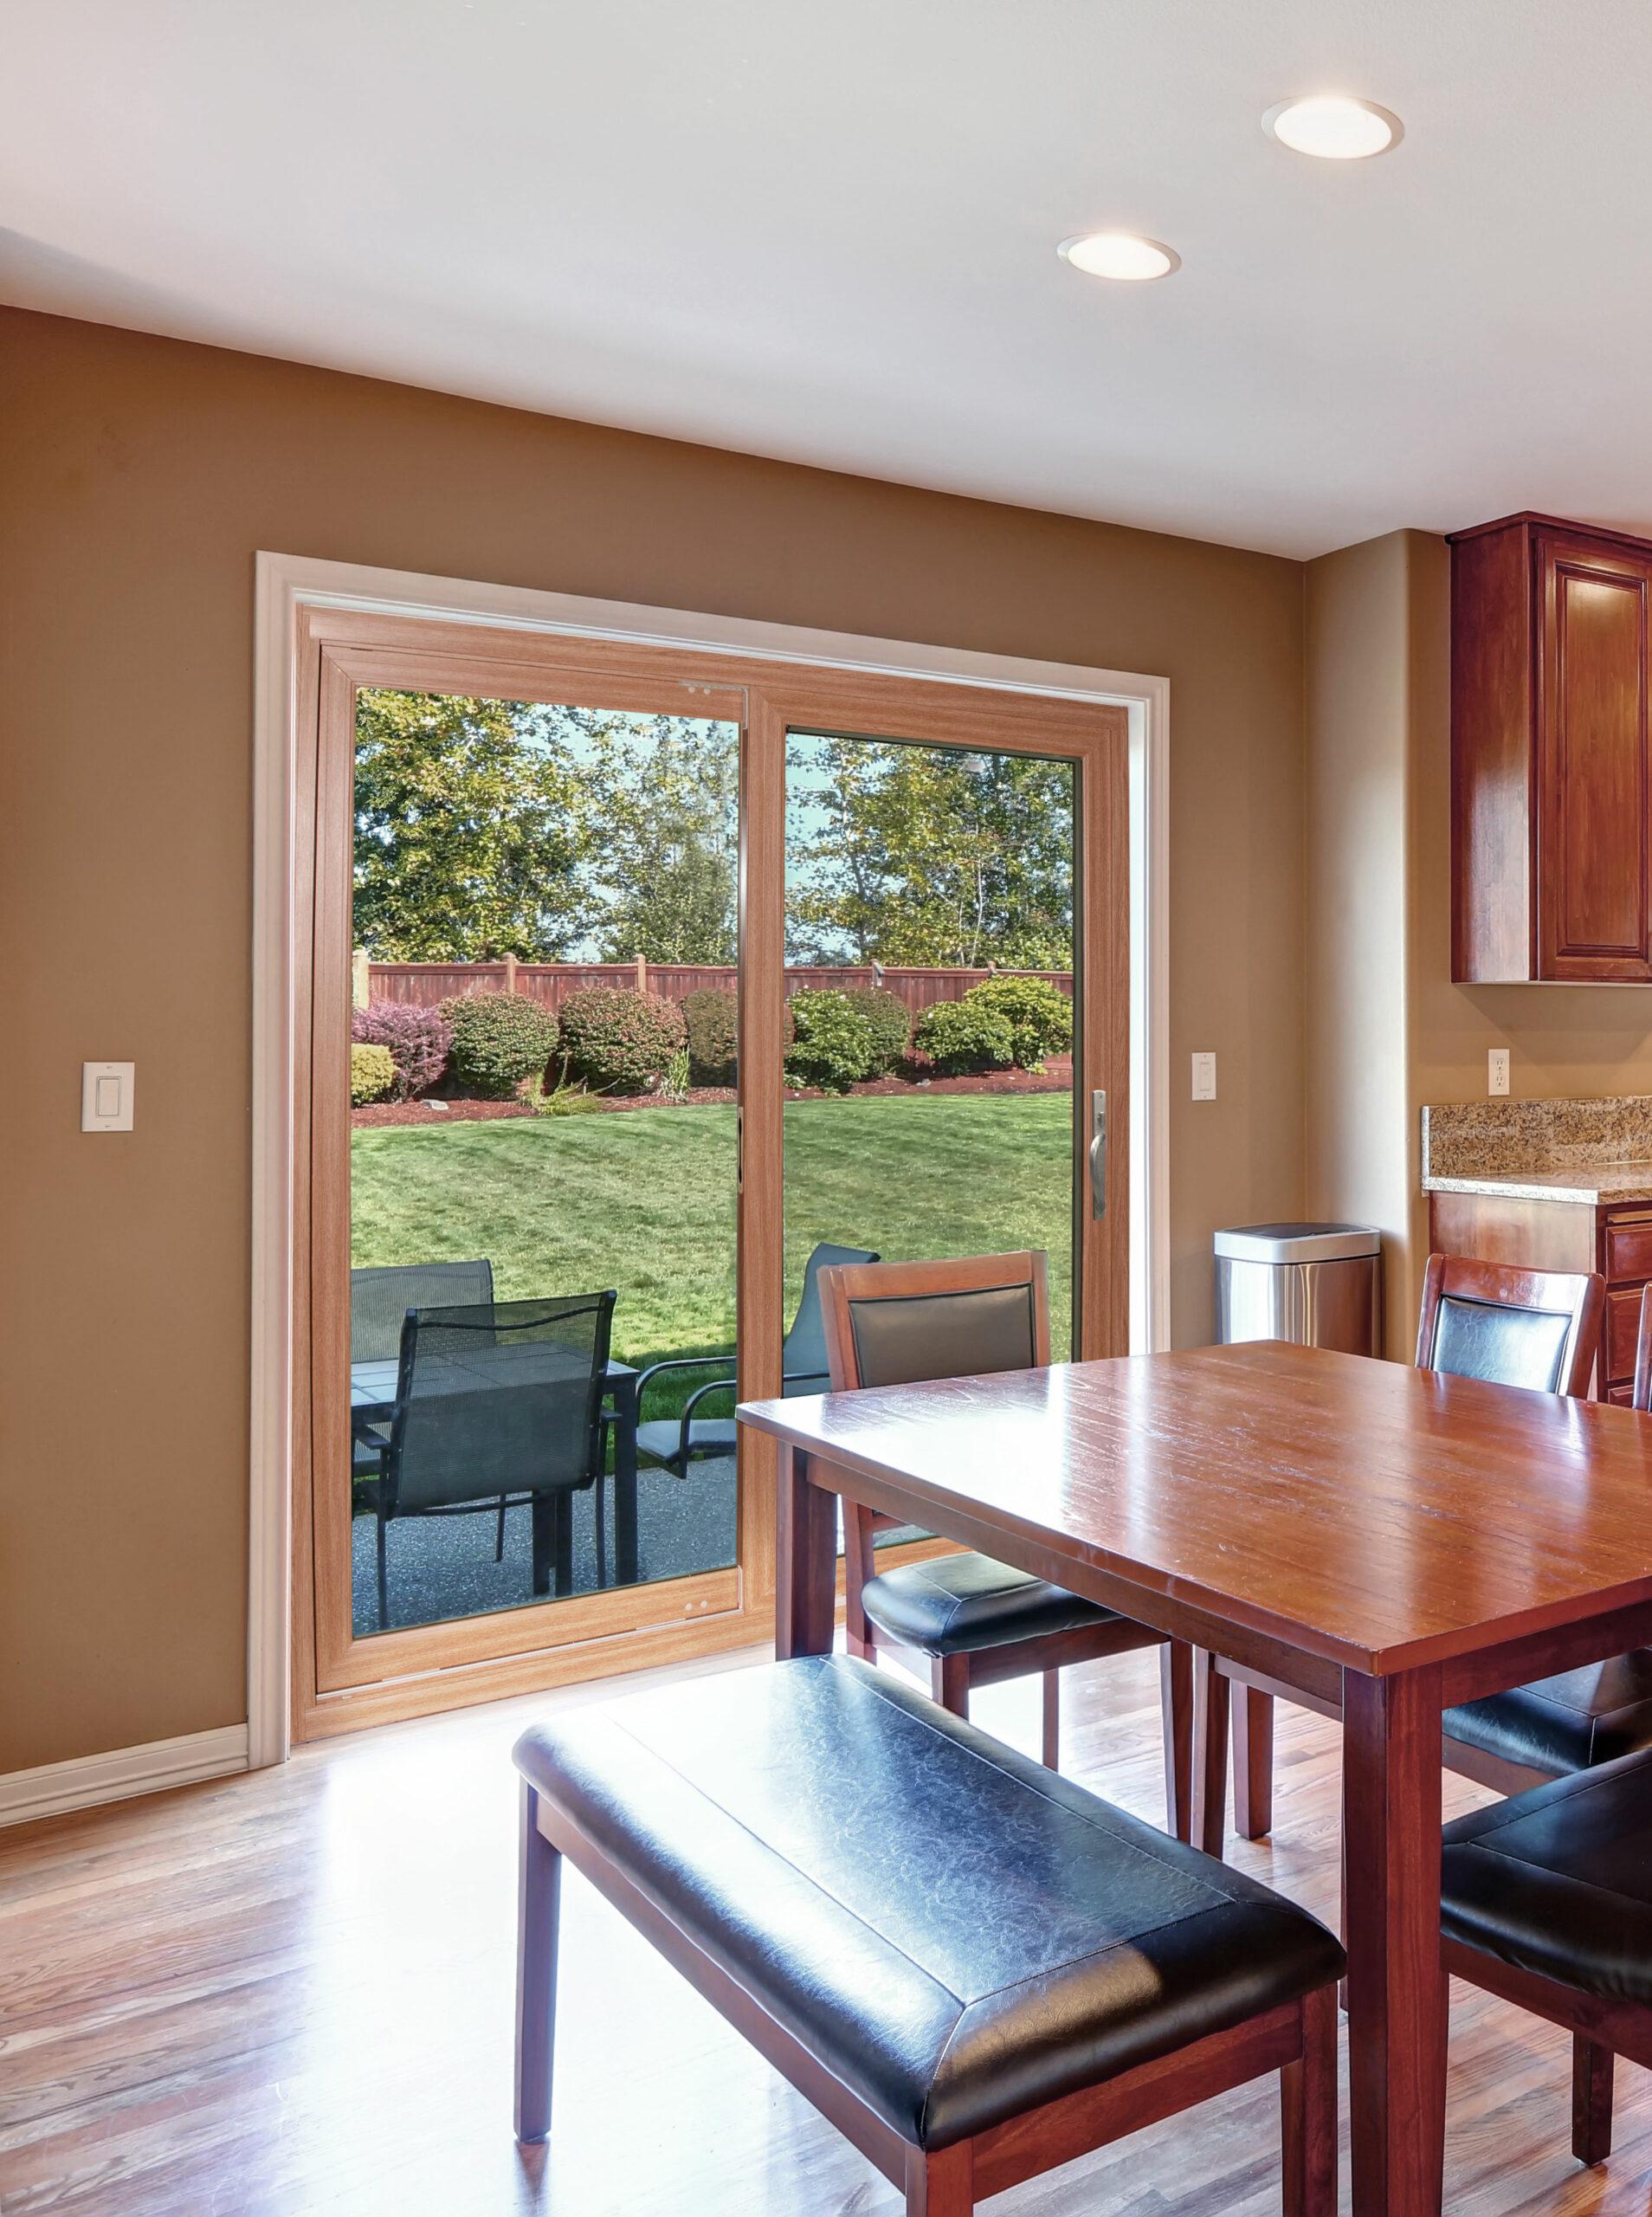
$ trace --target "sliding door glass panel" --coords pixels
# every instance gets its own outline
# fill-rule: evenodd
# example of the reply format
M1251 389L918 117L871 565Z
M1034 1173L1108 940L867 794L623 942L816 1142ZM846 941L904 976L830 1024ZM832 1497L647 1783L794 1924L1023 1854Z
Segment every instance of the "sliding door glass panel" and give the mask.
M788 740L786 897L788 1010L784 1178L787 1320L805 1303L807 1263L822 1242L871 1251L887 1260L939 1257L1033 1248L1048 1253L1054 1354L1062 1360L1073 1351L1074 1103L1073 1068L1074 772L1071 764L1022 754L794 732Z
M352 1622L363 1636L732 1565L738 1509L733 1444L738 1074L736 1068L739 732L732 723L539 702L367 690L358 695L355 759L351 1178Z

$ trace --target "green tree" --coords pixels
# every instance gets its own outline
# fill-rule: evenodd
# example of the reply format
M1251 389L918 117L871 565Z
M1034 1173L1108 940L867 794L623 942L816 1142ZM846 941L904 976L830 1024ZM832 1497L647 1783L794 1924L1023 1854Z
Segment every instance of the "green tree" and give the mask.
M357 722L354 863L355 943L382 960L489 960L510 953L526 960L554 960L579 935L585 903L583 872L589 837L589 795L553 712L508 701L368 689L359 696Z
M1019 755L819 737L792 741L789 839L788 940L791 960L931 966L1066 968L1072 961L1074 818L1071 772L1067 766Z
M583 731L596 831L590 841L591 926L603 960L729 964L738 958L738 734L734 726L668 717L599 717L565 709L565 722Z

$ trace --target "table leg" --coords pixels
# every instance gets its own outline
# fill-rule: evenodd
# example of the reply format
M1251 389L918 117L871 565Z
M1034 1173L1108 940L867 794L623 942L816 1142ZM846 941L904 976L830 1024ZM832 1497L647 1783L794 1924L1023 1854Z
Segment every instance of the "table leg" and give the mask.
M1345 1673L1344 1703L1344 1824L1354 2217L1440 2217L1442 2189L1448 1984L1441 1964L1440 1910L1442 1795L1440 1673L1431 1667L1381 1679Z
M778 1450L776 1582L776 1653L778 1659L830 1652L834 1639L837 1519L836 1496L812 1478L816 1468L829 1477L829 1467L783 1442Z
M616 1581L623 1586L639 1582L636 1437L638 1413L636 1380L616 1380L611 1388L614 1404Z

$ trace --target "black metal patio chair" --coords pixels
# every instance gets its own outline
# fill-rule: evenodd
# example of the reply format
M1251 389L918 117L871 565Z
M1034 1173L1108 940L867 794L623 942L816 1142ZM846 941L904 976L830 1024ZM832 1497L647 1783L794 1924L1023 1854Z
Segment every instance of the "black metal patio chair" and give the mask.
M638 1376L636 1397L639 1413L650 1382L668 1374L713 1368L722 1373L693 1390L677 1417L639 1422L636 1437L638 1456L684 1478L694 1459L730 1457L735 1453L737 1429L732 1412L726 1417L700 1414L701 1405L717 1393L732 1394L736 1381L731 1357L726 1354L694 1358L674 1358L650 1365ZM783 1393L788 1396L826 1390L830 1381L817 1281L820 1270L834 1265L874 1263L881 1259L875 1252L822 1242L809 1256L797 1310L783 1343Z
M571 1591L572 1496L593 1488L603 1467L602 1405L616 1293L611 1290L587 1295L423 1309L404 1316L394 1413L378 1455L377 1554L379 1627L388 1623L387 1535L390 1523L403 1517L495 1513L500 1502L532 1503L533 1515L533 1592L542 1595L552 1584L558 1596Z
M429 1307L478 1303L494 1300L494 1281L491 1260L481 1258L356 1268L352 1270L351 1364L398 1360L403 1321L410 1310ZM357 1423L352 1438L352 1482L377 1478L387 1431L383 1421L365 1420ZM503 1561L507 1503L502 1497L499 1504L494 1561Z

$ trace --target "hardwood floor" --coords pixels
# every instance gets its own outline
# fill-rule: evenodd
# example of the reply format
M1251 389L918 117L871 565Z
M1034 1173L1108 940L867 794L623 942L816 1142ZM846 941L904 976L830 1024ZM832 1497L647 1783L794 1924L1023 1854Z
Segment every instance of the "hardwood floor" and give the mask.
M571 1873L565 1885L556 2127L548 2148L519 2153L510 2136L516 1782L507 1749L524 1721L557 1704L616 1697L616 1682L339 1739L300 1752L288 1768L0 1833L0 2213L13 2217L501 2217L528 2211L584 2217L658 2212L686 2217L888 2217L899 2197ZM1584 2172L1569 2157L1570 2052L1563 2035L1462 1988L1454 1991L1446 2204L1453 2217L1643 2217L1652 2194L1652 2104L1645 2073L1620 2063L1616 2151L1603 2170ZM990 2207L1016 2217L1276 2217L1278 2103L1271 2084L1228 2097L1003 2197ZM1068 1672L1064 1740L1068 1770L1155 1822L1163 1820L1158 1664L1150 1652ZM1231 1859L1334 1918L1337 1886L1337 1728L1281 1706L1274 1842L1234 1842ZM1028 1680L982 1691L977 1720L1036 1753L1040 1690ZM1488 1797L1449 1777L1448 1814Z

